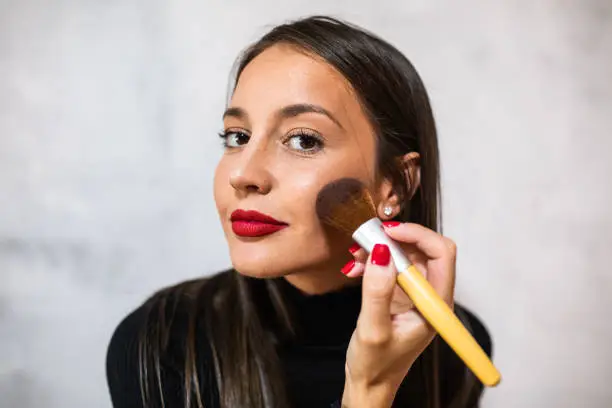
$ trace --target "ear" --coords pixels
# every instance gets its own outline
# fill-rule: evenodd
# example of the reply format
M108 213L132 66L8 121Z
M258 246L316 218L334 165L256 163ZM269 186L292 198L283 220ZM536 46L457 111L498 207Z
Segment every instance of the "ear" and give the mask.
M406 154L402 157L403 169L405 173L406 178L409 184L408 195L407 199L410 200L412 199L416 192L420 188L421 182L421 173L420 158L420 154L416 152L411 152Z
M402 209L403 202L400 202L400 197L392 180L385 178L380 184L378 198L377 213L380 219L392 219L400 213ZM408 196L403 199L410 201L420 186L421 177L420 164L420 155L416 152L410 152L399 158L397 162L403 172L405 177L408 182Z

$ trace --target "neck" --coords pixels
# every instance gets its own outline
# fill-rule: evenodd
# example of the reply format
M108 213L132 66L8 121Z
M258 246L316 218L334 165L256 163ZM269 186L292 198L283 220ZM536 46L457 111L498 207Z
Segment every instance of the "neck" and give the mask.
M315 271L299 272L285 276L285 279L293 286L308 295L315 295L322 294L338 290L346 286L360 285L360 279L356 278L349 278L343 275L339 269L332 270L324 269L320 269Z

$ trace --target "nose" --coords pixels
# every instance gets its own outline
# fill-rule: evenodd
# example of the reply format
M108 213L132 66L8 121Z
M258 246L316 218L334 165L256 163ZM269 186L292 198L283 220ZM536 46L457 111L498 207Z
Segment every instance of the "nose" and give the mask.
M251 193L266 194L271 190L272 184L272 178L267 168L267 161L265 150L259 146L252 146L251 150L248 147L241 152L239 159L235 161L236 166L230 174L230 185L238 192L246 194Z

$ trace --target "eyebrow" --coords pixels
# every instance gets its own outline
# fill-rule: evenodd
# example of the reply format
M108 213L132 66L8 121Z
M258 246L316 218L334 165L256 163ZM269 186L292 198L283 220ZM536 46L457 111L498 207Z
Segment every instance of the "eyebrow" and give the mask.
M279 112L279 116L283 118L295 117L305 113L314 113L321 114L328 117L332 121L340 128L344 129L340 122L327 110L319 105L307 104L294 104L283 107ZM239 107L230 107L225 110L222 118L231 117L239 119L246 119L248 116L245 110Z

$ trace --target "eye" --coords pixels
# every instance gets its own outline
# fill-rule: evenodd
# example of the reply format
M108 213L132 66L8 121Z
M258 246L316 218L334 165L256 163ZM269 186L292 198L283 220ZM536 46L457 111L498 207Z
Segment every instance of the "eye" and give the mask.
M288 146L291 149L299 152L305 154L313 154L319 151L323 148L323 141L321 137L313 132L301 130L299 132L289 135L284 144Z
M228 130L219 134L223 142L224 147L229 148L234 148L239 147L248 143L250 136L246 133L242 131L234 130Z

